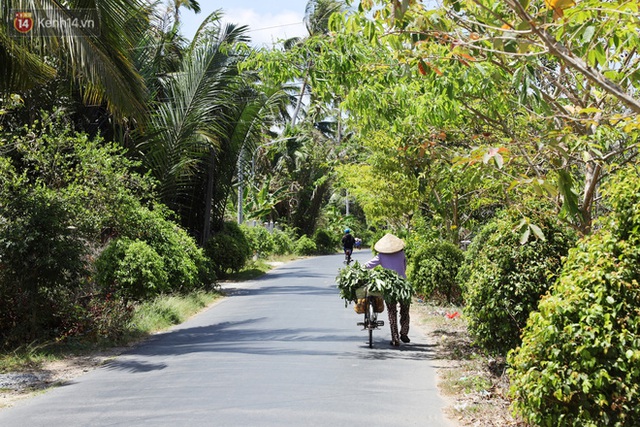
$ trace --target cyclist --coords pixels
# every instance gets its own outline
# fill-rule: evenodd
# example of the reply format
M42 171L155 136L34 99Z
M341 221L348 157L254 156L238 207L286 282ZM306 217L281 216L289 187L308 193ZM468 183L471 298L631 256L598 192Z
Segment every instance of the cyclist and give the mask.
M351 231L348 227L344 229L344 234L342 238L342 244L347 264L349 264L351 260L351 256L355 242L355 238L351 235Z
M403 240L390 233L386 233L374 246L375 251L379 253L366 263L364 267L371 268L380 265L384 268L396 271L401 277L406 278L406 267L407 261L404 250L405 245ZM400 303L400 331L398 334L398 311L396 302L392 303L387 302L387 306L391 333L391 346L400 346L400 340L405 343L411 342L408 336L409 331L410 315L409 316L410 305L406 304Z

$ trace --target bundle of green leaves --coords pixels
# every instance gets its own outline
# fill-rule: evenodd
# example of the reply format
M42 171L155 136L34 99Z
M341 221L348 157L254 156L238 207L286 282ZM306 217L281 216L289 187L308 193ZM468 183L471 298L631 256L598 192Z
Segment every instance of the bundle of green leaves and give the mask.
M345 307L349 302L357 300L356 292L361 288L365 288L367 292L382 293L386 302L391 303L399 302L404 303L410 303L412 297L415 292L410 282L396 273L395 271L383 268L378 266L373 269L369 269L357 262L340 270L337 279L337 286L340 291L340 297L345 300Z

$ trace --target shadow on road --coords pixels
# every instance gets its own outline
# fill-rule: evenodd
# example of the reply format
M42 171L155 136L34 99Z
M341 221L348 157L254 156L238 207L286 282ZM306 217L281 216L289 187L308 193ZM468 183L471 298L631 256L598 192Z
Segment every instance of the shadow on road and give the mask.
M400 347L391 347L387 341L374 343L374 348L370 349L368 347L368 343L363 345L360 347L367 351L357 353L357 358L368 360L383 360L392 359L396 360L400 359L407 360L434 360L436 347L435 345L425 344L417 344L413 343L404 345Z
M133 373L148 372L165 369L167 365L163 363L158 364L141 362L129 360L122 360L118 359L109 362L105 364L105 368L109 370L116 370L132 372Z
M154 356L170 355L175 356L202 352L219 353L237 353L261 355L289 356L294 355L327 355L339 357L366 359L405 359L422 360L435 358L434 346L416 343L407 344L400 347L389 347L388 341L378 341L372 350L363 344L364 335L358 332L346 334L342 331L334 331L320 327L282 328L276 329L260 328L266 318L256 318L233 322L225 322L213 325L181 329L157 335L149 341L127 352L128 355ZM119 366L117 360L110 369L127 369L135 371L162 369L161 365L137 366L131 362L124 362ZM344 351L344 343L352 342L355 351Z
M306 285L304 286L269 286L254 288L230 287L224 287L222 290L226 296L232 297L237 296L269 295L280 294L310 295L314 295L318 296L322 295L337 294L338 292L335 287L322 287L318 286L314 287Z

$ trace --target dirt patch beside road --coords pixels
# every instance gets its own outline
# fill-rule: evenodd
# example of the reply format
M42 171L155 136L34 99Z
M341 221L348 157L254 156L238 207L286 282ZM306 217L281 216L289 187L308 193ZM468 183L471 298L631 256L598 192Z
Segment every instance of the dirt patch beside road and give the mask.
M41 367L21 372L0 374L0 409L12 406L18 401L30 397L51 387L62 385L102 365L127 349L127 347L117 347L81 356L69 356L61 359L43 363Z
M412 322L422 329L436 347L436 358L438 386L442 395L449 404L447 411L448 418L462 427L525 427L524 423L515 419L511 414L509 408L510 401L507 396L509 384L505 371L506 367L504 360L486 356L474 345L467 331L466 322L460 309L455 307L443 307L417 302L411 308Z

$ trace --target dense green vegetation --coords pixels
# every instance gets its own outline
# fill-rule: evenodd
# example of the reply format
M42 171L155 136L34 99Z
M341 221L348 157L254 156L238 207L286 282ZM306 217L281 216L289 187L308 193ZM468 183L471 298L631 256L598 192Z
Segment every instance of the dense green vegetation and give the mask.
M538 312L532 314L523 333L522 345L510 354L512 389L516 409L528 420L539 425L592 426L610 425L615 426L637 425L640 420L640 364L640 286L640 171L636 168L628 168L607 187L607 198L611 212L599 221L599 229L590 236L586 237L571 251L561 275L549 294L539 304Z
M462 305L478 344L490 353L508 357L515 386L515 407L527 420L542 425L632 425L637 422L636 357L640 350L636 266L638 138L640 128L638 2L630 0L532 1L446 0L440 8L415 1L365 1L311 0L305 12L309 37L283 41L271 48L253 49L243 24L223 25L221 11L208 16L192 41L184 40L179 27L182 6L200 10L196 1L176 2L165 12L138 0L95 2L102 30L96 35L69 29L46 37L13 37L0 27L0 332L4 350L56 341L117 339L131 331L138 308L155 300L214 291L216 280L242 270L250 260L276 254L313 255L337 251L342 230L348 226L369 245L388 231L406 239L410 279L420 296ZM41 2L63 15L80 6L79 2ZM0 7L0 18L6 21L14 1Z
M541 297L546 294L559 275L563 259L575 242L575 233L561 224L541 204L531 203L528 207L526 220L522 220L522 211L503 211L481 229L466 255L465 265L458 278L464 285L465 312L469 317L469 332L482 347L500 354L505 354L520 343L520 334L531 312L536 310ZM523 243L520 228L514 226L519 220L524 228L534 224L538 235Z

